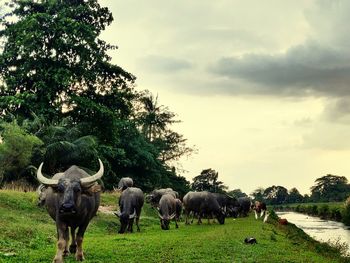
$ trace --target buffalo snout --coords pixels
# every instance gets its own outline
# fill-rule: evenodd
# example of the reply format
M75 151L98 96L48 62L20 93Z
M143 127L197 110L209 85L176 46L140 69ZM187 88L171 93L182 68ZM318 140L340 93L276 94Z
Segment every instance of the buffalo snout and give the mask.
M170 229L169 225L170 221L168 220L161 220L161 226L162 230L169 230Z
M76 208L74 204L72 203L66 203L62 204L59 210L60 213L76 213Z

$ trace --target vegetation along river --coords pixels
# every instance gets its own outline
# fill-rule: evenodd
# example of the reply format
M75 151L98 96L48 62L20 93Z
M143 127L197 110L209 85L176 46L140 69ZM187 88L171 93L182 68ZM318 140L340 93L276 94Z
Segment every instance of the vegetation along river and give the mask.
M310 236L316 240L324 242L337 243L335 242L346 243L348 246L348 252L350 255L350 228L342 223L328 220L323 220L319 218L299 213L293 212L277 212L277 215L281 218L286 218L289 222L294 224L301 229Z

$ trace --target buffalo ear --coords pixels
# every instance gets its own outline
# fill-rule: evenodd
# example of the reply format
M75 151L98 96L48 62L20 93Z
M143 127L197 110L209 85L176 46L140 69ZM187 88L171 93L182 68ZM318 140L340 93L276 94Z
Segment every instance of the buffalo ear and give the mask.
M87 187L82 186L83 192L85 194L89 196L91 196L95 193L100 192L102 190L101 186L95 183L94 185Z

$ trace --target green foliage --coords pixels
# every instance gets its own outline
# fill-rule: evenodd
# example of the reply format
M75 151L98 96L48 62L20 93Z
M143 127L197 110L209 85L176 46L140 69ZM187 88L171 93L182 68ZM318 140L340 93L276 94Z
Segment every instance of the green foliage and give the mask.
M287 200L288 203L299 203L303 201L303 197L297 189L297 188L293 187L295 188L290 189L289 192Z
M269 204L275 205L276 204L282 204L287 202L288 198L288 190L282 186L276 186L274 185L265 189L263 195L263 199Z
M350 226L350 197L348 197L344 205L344 208L342 212L342 222L347 225Z
M311 187L311 199L316 202L325 202L340 201L344 201L350 193L350 185L349 185L346 177L328 174L328 175L315 179L315 185Z
M0 145L0 184L2 177L5 182L9 181L18 180L23 177L23 175L31 162L31 158L35 148L40 147L43 143L40 139L35 136L29 134L19 126L16 122L10 123L0 123L2 142Z
M201 174L193 178L192 189L196 191L200 191L219 192L226 192L227 188L222 181L218 181L218 172L212 169L206 169L201 172Z
M32 163L36 166L44 159L46 172L51 173L63 170L72 163L91 169L96 169L93 159L101 158L105 165L105 174L103 178L106 188L110 189L117 184L122 176L131 176L135 179L136 185L146 190L164 186L185 191L188 187L188 182L182 177L176 176L175 172L169 172L168 161L178 160L181 156L193 152L186 145L183 136L172 131L169 126L177 121L172 118L176 115L165 108L147 104L147 97L135 91L134 86L135 77L120 67L110 63L111 59L107 53L108 49L117 48L98 38L101 32L113 21L113 17L107 8L101 7L97 0L81 1L21 1L13 0L8 3L10 10L1 20L0 38L5 42L0 58L0 117L7 121L15 119L29 133L34 134L44 142L44 152L33 152Z
M11 113L26 118L31 118L31 111L38 115L42 114L48 121L60 120L64 108L77 113L74 107L74 94L98 103L102 100L113 102L113 110L117 107L122 110L125 106L123 100L130 90L126 81L133 81L134 77L117 66L110 64L110 58L105 51L112 46L97 38L103 29L112 22L113 18L107 8L102 8L97 1L10 1L14 6L13 11L8 14L2 22L4 29L0 31L0 36L6 39L4 49L0 57L0 73L6 84L0 88L0 108L5 110L5 114ZM17 22L12 22L14 16Z
M139 104L140 109L137 114L137 122L139 125L142 133L147 140L149 142L157 149L160 160L168 165L177 160L182 156L187 156L191 154L195 151L194 148L191 148L186 145L186 139L180 134L170 129L171 125L180 121L174 119L176 115L163 105L158 105L158 96L154 97L150 92L147 91L140 95Z
M249 196L245 193L240 190L242 189L233 189L235 190L228 191L227 194L231 196L233 196L237 198L241 197L245 197Z

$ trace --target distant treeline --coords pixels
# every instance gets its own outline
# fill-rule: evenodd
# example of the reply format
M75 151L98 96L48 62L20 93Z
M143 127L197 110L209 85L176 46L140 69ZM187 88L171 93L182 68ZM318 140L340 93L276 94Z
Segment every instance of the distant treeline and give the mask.
M350 195L350 186L346 177L329 174L327 175L316 179L314 185L310 187L311 195L301 195L297 188L293 188L288 191L285 187L281 186L276 186L274 185L265 189L261 188L256 189L252 194L253 198L257 200L264 201L269 205L280 205L287 204L317 202L317 203L324 202L344 202Z

